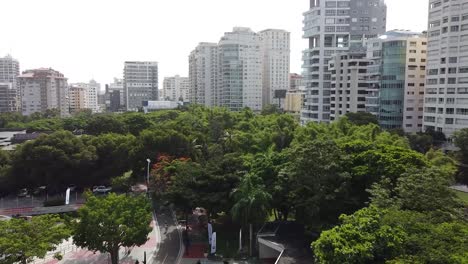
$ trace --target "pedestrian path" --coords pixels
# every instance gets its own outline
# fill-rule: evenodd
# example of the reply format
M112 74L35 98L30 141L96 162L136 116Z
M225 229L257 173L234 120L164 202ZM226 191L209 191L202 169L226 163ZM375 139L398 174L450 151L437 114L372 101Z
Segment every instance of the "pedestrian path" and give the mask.
M34 261L33 264L106 264L110 263L110 257L108 253L93 252L86 249L79 248L74 245L70 239L59 246L56 250L51 252L43 259ZM139 247L129 248L121 248L119 253L120 259L119 264L135 264L137 259L142 264L146 252L146 259L148 264L152 264L152 261L156 253L157 237L157 227L156 221L152 221L151 225L153 229L148 236L148 241L143 245ZM61 261L54 259L54 255L57 251L64 257Z

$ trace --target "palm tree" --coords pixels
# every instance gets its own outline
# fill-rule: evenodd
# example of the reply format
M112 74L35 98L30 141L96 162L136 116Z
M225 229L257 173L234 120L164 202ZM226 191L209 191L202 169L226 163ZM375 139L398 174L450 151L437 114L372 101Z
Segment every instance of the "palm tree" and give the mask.
M235 203L231 210L233 219L241 223L242 227L249 225L250 235L250 252L252 255L252 243L253 235L252 224L262 224L268 216L271 210L271 206L270 203L272 199L271 195L267 192L261 183L260 185L261 179L257 177L249 175L246 175L242 180L239 188L235 189L232 194Z

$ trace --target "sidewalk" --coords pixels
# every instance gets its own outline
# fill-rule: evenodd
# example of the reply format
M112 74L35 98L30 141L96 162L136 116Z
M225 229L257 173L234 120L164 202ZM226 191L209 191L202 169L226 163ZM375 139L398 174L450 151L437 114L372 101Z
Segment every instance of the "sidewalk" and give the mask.
M43 259L34 261L33 264L106 264L110 263L110 256L106 253L93 252L86 249L79 248L72 244L71 238L59 246L55 251L51 252ZM146 259L148 264L152 264L156 253L157 237L157 228L156 221L150 222L153 229L148 236L148 240L143 246L131 248L129 249L121 248L119 255L120 255L120 260L119 264L134 264L138 260L141 264L144 258L144 254L146 251ZM56 252L60 252L64 258L60 261L56 260L53 257Z

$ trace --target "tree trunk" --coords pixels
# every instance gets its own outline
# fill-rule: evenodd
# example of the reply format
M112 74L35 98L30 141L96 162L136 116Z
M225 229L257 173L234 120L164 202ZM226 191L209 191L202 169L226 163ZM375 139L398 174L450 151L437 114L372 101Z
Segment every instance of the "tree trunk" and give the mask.
M114 264L118 264L119 262L119 247L115 247L117 248L112 249L110 253L111 257L111 263Z
M249 224L250 240L250 245L249 250L250 256L253 256L253 246L252 248L253 244L253 228L252 224Z

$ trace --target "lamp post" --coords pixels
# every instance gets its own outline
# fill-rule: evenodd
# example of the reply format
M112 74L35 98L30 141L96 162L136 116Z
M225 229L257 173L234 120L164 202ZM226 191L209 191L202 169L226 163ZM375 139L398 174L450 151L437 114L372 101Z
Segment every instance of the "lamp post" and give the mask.
M146 178L147 188L147 192L148 194L149 184L149 172L151 160L149 158L146 160L148 164L147 165L147 174Z

